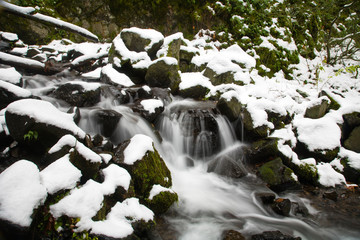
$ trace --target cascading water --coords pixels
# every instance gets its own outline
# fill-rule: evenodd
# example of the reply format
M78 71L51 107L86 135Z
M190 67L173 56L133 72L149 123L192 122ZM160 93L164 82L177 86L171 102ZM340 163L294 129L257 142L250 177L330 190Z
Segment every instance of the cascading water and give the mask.
M235 133L229 121L218 113L213 102L197 102L189 100L174 100L166 106L164 111L155 125L156 130L159 131L162 141L147 122L129 108L121 105L108 96L103 96L101 102L92 108L81 108L81 117L79 125L83 130L93 135L98 133L106 135L115 144L131 138L134 134L141 133L147 135L154 139L157 148L171 171L173 180L173 189L179 194L179 202L173 206L172 213L164 217L173 230L170 236L162 236L163 239L199 240L203 239L210 240L220 239L223 231L232 229L237 230L246 236L270 230L277 230L306 239L356 239L357 235L344 228L319 228L317 224L309 219L295 216L283 217L277 215L263 205L256 197L256 193L271 191L254 175L249 173L244 166L242 151L244 144L236 140ZM58 79L47 79L31 77L25 79L28 89L39 95L52 89L54 85L62 81ZM235 164L242 173L242 178L229 178L216 173L219 166L226 163ZM109 134L103 127L98 125L99 111L109 111L112 129ZM300 198L293 194L285 197L303 204L313 213L315 213L307 199ZM69 106L48 96L42 97L65 111ZM208 172L211 163L216 165L214 172Z

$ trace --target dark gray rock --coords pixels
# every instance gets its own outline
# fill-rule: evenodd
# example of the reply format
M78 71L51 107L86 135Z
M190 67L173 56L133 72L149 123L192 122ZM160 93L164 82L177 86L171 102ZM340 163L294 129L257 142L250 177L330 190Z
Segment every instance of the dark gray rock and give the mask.
M240 117L242 110L242 106L238 99L234 97L232 97L229 102L228 100L224 98L220 98L217 104L217 107L221 113L227 117L230 121L234 121L238 119Z
M355 127L351 132L349 136L344 142L344 147L350 150L354 151L358 153L360 153L360 126L356 127Z
M103 136L107 137L111 137L117 127L119 121L122 116L121 114L113 110L105 109L100 110L96 111L95 116L96 122L97 124L100 128L100 132Z
M316 104L306 109L305 116L305 117L309 118L316 119L320 118L324 116L328 110L330 105L330 100L326 97L322 97L321 102L318 104Z
M280 231L266 231L260 234L252 235L251 240L301 240L301 238L299 237L295 237L281 233Z
M179 68L178 64L173 64L172 58L162 58L158 60L157 60L149 66L148 70L145 76L145 80L147 84L151 87L170 88L173 93L177 92L179 87L180 81Z
M289 199L277 198L271 205L271 207L275 213L276 213L283 216L289 216L289 215L291 208L291 201Z
M262 179L266 182L270 189L271 189L276 192L279 192L291 189L299 189L300 185L296 178L295 180L293 171L289 168L285 166L280 158L276 158L276 159L266 163L259 168L259 174Z

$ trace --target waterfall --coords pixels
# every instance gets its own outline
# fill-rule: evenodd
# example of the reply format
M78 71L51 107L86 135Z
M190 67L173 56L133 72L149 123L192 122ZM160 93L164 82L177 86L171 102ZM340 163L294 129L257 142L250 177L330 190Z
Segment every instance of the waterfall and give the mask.
M172 174L173 182L173 190L179 194L179 202L172 207L169 214L164 216L174 234L168 239L194 240L214 240L221 239L222 232L230 229L240 231L245 237L265 231L279 230L285 233L302 237L302 239L355 239L350 236L356 236L347 229L319 227L314 220L294 216L284 217L277 215L270 209L262 204L256 196L258 192L265 193L270 191L256 176L246 169L244 164L243 151L245 144L237 140L232 124L217 111L215 103L208 101L199 102L186 99L175 99L166 105L164 111L152 126L127 106L121 105L111 97L102 95L102 101L94 107L80 108L81 118L78 125L86 132L92 135L98 134L105 135L116 145L138 133L148 135L153 139L157 149L165 161ZM48 81L43 78L27 77L26 81L28 88L33 92L40 95L64 79L52 79ZM215 173L218 167L222 168L222 164L226 164L231 163L242 173L241 178L232 178ZM42 98L53 103L66 112L69 106L54 98L42 95ZM309 209L312 209L307 199L303 199L295 195L281 195L304 205ZM99 116L108 116L107 122L99 125ZM209 166L213 163L217 164L214 171L209 171ZM241 139L242 131L236 135Z

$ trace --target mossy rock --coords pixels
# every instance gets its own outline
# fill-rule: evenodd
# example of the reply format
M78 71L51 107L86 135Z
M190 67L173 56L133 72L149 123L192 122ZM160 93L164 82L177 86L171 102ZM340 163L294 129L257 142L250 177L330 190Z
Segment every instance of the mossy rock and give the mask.
M329 109L336 110L338 110L341 106L330 94L323 90L319 95L319 97L326 96L330 101Z
M279 192L292 189L297 189L299 188L299 184L297 180L298 179L294 179L294 172L283 164L281 158L278 158L266 163L259 168L259 174L262 179L266 182L270 189L271 189L276 192Z
M304 163L300 165L296 165L292 168L298 177L300 182L307 184L309 184L316 185L318 181L319 176L317 170L316 166L315 166L311 164Z
M341 163L344 167L343 174L345 176L346 180L357 184L360 184L360 169L356 169L352 167L349 163L349 160L346 158L342 159L341 158Z
M217 107L221 113L227 117L230 121L234 121L238 119L240 117L242 110L242 106L238 99L234 97L232 97L229 102L228 100L224 98L220 98L218 102L217 103Z
M178 94L182 97L185 98L194 98L192 99L199 100L204 99L207 94L210 90L208 88L201 85L197 85L192 87L184 89L180 89Z
M121 166L128 170L131 176L134 183L134 187L136 196L141 200L143 200L149 197L149 194L154 184L158 184L164 187L168 188L172 186L172 181L171 174L164 161L161 157L156 149L154 147L154 151L147 151L141 160L136 161L133 165L127 165L122 163ZM123 149L127 148L125 146ZM122 157L118 154L120 158Z
M178 90L181 79L180 80L179 69L179 65L177 64L168 64L166 60L165 59L161 59L159 60L158 60L154 63L150 65L145 76L145 80L147 84L151 87L170 88L172 92L172 93L176 93Z
M276 138L265 138L252 143L250 150L250 153L248 157L248 161L252 163L266 162L267 161L276 157L281 156L281 154L278 149L278 139Z
M81 181L84 182L89 179L94 179L98 177L99 170L101 163L102 162L93 162L88 160L83 156L75 149L73 149L70 153L70 162L81 171L82 175Z
M164 214L171 206L174 203L178 201L178 196L175 192L167 191L162 191L151 199L146 199L146 201L145 205L151 209L156 215Z
M344 147L350 150L355 152L360 153L360 126L354 128L351 132L349 136L344 142Z
M172 57L176 59L177 59L178 63L180 63L180 48L182 43L182 39L180 38L176 38L178 39L174 39L169 43L168 48L167 57Z
M244 130L244 134L245 140L250 141L255 141L267 137L270 131L269 127L265 125L254 127L253 124L253 120L250 113L248 112L246 108L244 108L242 113L241 115L241 119L243 124Z
M214 85L217 85L229 83L234 83L234 74L232 71L228 71L220 74L217 73L212 69L208 67L207 66L204 72L204 76L209 78L211 83Z
M61 99L73 106L82 107L88 107L93 106L99 102L100 102L101 89L100 86L97 89L88 91L85 90L84 87L78 84L67 83L58 87L54 92L54 96L59 99Z
M309 118L316 119L320 118L324 116L328 110L330 105L330 101L326 98L325 98L320 101L322 102L318 104L311 107L307 108L305 113L305 117Z

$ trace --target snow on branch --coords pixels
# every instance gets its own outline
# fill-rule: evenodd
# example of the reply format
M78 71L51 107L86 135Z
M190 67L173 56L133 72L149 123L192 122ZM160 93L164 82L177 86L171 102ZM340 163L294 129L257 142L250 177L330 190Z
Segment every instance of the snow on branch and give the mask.
M0 8L12 14L31 19L32 20L46 24L54 25L55 26L62 29L78 34L92 41L97 42L99 41L98 37L89 31L81 27L52 17L44 15L40 13L36 13L36 9L32 7L22 7L0 0Z

